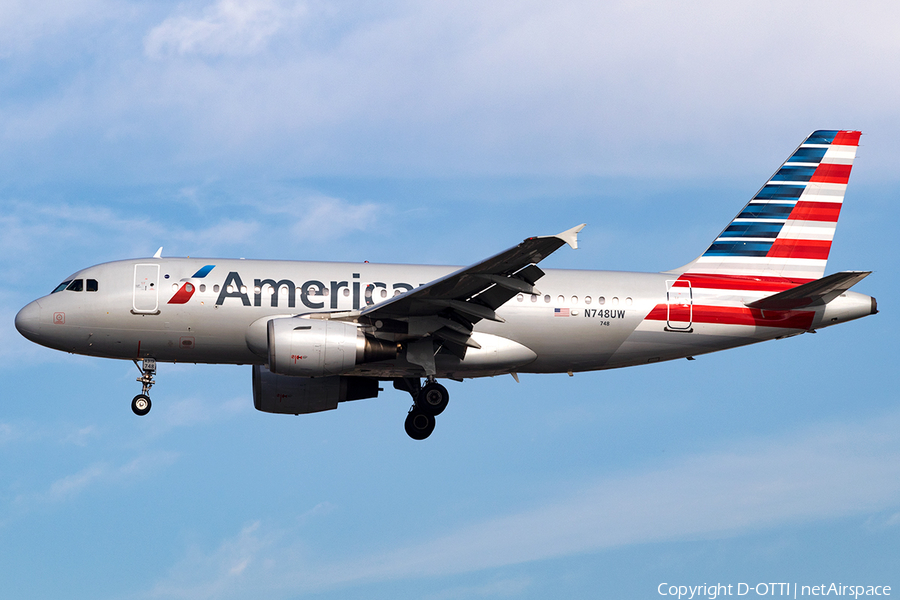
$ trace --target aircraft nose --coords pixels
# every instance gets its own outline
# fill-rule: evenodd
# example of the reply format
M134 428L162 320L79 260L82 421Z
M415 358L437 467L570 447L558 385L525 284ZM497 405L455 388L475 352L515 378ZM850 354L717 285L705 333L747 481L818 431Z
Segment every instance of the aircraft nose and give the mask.
M41 316L42 308L38 301L33 301L21 309L17 314L15 318L15 327L23 336L32 341L37 342L40 337L41 321Z

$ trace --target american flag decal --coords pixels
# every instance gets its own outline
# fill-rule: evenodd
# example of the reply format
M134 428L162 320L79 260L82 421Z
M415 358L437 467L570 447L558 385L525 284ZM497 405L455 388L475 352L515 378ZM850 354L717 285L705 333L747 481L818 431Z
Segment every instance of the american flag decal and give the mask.
M557 317L567 317L571 316L570 309L568 308L555 308L554 311L554 316Z

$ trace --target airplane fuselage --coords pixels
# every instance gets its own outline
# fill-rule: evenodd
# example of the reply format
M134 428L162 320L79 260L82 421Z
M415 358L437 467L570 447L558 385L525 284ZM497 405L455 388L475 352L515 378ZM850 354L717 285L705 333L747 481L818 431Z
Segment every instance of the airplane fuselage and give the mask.
M58 350L106 358L129 359L153 358L162 362L266 364L266 323L273 318L340 312L351 314L456 271L458 267L416 265L216 259L167 258L117 261L86 268L65 280L85 282L77 290L62 289L37 300L21 311L16 324L30 340ZM609 369L687 357L804 332L871 314L875 309L872 297L848 291L825 305L795 311L753 311L745 305L781 289L751 281L704 282L678 286L679 273L638 273L609 271L547 270L536 286L538 294L518 294L496 311L503 322L479 320L472 336L482 347L469 349L464 360L440 354L436 364L438 377L467 378L511 372L540 373ZM417 369L401 356L394 360L362 364L345 374L389 378L406 376ZM386 336L402 343L405 334Z

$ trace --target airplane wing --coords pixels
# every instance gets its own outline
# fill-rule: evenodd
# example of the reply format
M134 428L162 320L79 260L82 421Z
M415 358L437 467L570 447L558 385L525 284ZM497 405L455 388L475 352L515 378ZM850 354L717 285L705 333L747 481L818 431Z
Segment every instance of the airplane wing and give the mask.
M537 294L533 284L545 273L535 265L566 243L577 249L577 234L586 224L582 224L554 236L532 237L513 247L496 255L361 311L359 315L359 322L372 328L377 337L398 340L413 340L429 336L439 341L445 349L463 359L467 347L480 347L471 337L473 325L483 319L503 322L494 311L518 293ZM428 350L423 344L422 353ZM432 362L434 352L431 348Z
M872 271L848 271L833 274L747 304L748 307L764 310L787 310L825 304L832 300L869 275Z

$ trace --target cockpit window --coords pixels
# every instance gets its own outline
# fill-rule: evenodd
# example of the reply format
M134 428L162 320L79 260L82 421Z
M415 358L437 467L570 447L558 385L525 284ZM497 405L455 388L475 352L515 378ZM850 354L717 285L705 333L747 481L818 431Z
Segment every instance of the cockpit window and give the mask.
M98 291L98 284L97 280L93 279L87 279L86 282L86 291L90 292L94 292Z
M71 280L71 282L65 290L79 292L83 291L83 280L81 279Z
M67 280L58 285L51 293L56 293L65 290L67 287L71 282L71 280Z

